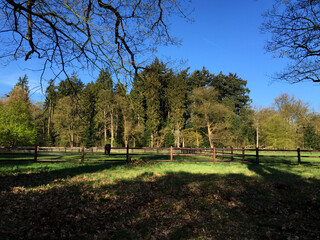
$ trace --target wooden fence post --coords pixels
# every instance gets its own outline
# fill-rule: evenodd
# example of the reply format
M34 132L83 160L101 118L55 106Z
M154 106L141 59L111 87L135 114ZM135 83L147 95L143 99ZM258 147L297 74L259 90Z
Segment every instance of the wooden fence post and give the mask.
M81 151L81 162L84 162L84 146L82 146Z
M242 151L242 162L246 161L245 160L245 150L243 146Z
M259 149L257 146L256 151L256 163L259 164Z
M170 150L170 161L173 161L173 147L171 145Z
M225 150L223 146L222 151L222 160L224 160L224 154Z
M302 164L301 163L301 159L300 148L297 148L298 160L298 165Z
M129 144L127 144L126 157L126 162L129 163Z
M216 163L216 147L214 147L213 150L213 163Z
M234 159L233 151L233 147L231 145L231 161L235 160Z
M37 161L38 153L38 146L35 146L34 155L34 161Z

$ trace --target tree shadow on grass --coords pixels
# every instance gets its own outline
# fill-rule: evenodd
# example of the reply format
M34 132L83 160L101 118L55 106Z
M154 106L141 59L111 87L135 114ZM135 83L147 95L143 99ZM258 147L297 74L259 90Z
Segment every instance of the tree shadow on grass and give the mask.
M260 165L248 164L248 168L257 175L248 176L241 174L200 174L185 172L168 172L164 175L160 176L153 172L147 171L134 178L110 183L93 179L83 179L83 182L70 182L66 184L59 184L47 189L35 191L29 191L22 189L0 192L0 214L4 217L0 218L0 237L5 235L9 239L27 238L42 239L46 238L57 239L212 239L296 239L320 239L320 204L319 193L320 187L319 180L313 179L306 180L288 171L281 171L270 165Z

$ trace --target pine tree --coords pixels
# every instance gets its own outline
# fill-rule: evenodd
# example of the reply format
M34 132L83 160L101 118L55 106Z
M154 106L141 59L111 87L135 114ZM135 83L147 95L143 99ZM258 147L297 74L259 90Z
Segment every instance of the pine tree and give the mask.
M306 128L304 130L304 147L308 149L317 149L319 145L319 136L316 134L315 129L312 125L308 124Z

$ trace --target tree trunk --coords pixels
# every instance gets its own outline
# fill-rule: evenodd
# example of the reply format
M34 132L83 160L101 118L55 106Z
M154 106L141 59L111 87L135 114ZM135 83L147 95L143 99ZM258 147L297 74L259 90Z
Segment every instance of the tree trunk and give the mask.
M50 132L51 118L51 101L50 99L49 108L49 114L48 119L47 134L49 140L50 137Z
M181 132L180 129L179 124L176 125L175 136L174 136L176 140L176 147L180 147L180 140L181 142L180 137Z
M104 144L108 143L107 142L107 128L106 113L104 109L103 114L105 115L103 115L105 120L104 121Z
M70 135L70 147L73 147L74 139L73 131Z
M198 131L196 129L196 143L198 149L199 147L199 140Z
M207 123L208 136L210 145L210 148L213 148L214 146L212 136L213 135L211 130L210 125L211 124Z
M259 148L259 128L257 125L256 132L256 148Z
M114 118L113 113L113 111L111 111L110 116L110 125L111 139L111 147L113 147L114 137L114 125L113 116Z
M152 132L150 138L151 138L150 141L150 147L153 148L154 144L154 135Z

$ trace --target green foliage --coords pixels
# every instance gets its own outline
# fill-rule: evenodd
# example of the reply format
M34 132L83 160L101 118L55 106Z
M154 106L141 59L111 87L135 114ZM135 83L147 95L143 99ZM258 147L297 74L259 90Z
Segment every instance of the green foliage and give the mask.
M175 142L174 136L173 134L169 132L169 133L166 134L164 138L164 143L165 147L167 147L174 146Z
M227 145L231 145L237 147L241 147L250 146L254 145L255 130L254 129L253 116L254 112L250 109L246 108L242 109L242 110L239 115L232 119L231 136L232 141Z
M101 71L96 81L85 84L73 73L70 79L63 80L56 86L53 80L49 80L49 85L46 91L46 101L42 104L30 104L27 76L19 79L15 87L2 102L2 116L11 115L7 110L17 102L26 104L29 113L20 115L21 119L29 118L24 123L29 126L37 126L36 140L30 140L28 144L34 144L64 146L102 146L109 142L114 146L150 146L154 147L169 146L201 147L226 146L240 147L258 145L263 147L282 148L294 148L298 147L317 148L320 134L319 114L311 113L307 104L287 94L282 94L276 98L272 107L254 113L250 105L249 90L246 86L247 82L234 74L225 75L221 73L214 75L205 68L189 74L187 69L176 72L165 63L156 59L134 78L131 89L121 82L114 84L111 75L107 69ZM2 123L2 131L3 139L14 137L5 136L6 123ZM15 121L13 117L2 117L2 121Z
M29 87L28 83L29 84L27 75L22 76L24 77L19 77L18 82L16 83L14 88L18 87L22 87L22 88L25 92L29 93Z
M76 74L77 73L72 73L71 77L68 79L64 80L60 82L57 88L59 94L59 98L67 96L76 96L79 94L80 94L84 87L84 83L80 80Z
M97 138L97 128L96 124L95 119L97 112L97 99L99 88L98 90L97 85L92 82L86 85L84 89L81 93L80 99L81 105L81 112L83 124L87 124L84 127L84 132L83 141L85 146L88 147L96 146Z
M229 132L231 119L233 118L233 114L231 110L226 106L218 102L218 92L212 87L206 88L205 86L200 88L194 89L190 97L192 102L191 109L193 113L192 118L192 122L199 127L205 128L210 145L211 148L214 147L214 143L222 143L226 142Z
M72 147L75 146L79 146L82 141L83 127L83 122L80 116L80 110L74 102L71 96L67 96L60 99L57 103L53 120L54 125L54 129L57 135L57 138L62 146L68 146Z
M319 136L316 134L314 126L313 126L309 124L304 130L304 147L308 149L317 149L319 145Z
M250 90L246 87L247 81L240 78L235 74L229 73L229 75L225 75L221 72L216 76L210 81L210 85L214 87L218 92L218 97L219 101L230 107L235 113L240 114L241 109L247 106L252 101L249 97Z
M25 146L34 145L37 135L37 130L32 120L32 119L28 103L15 101L6 106L7 105L0 105L0 145L7 146Z
M281 149L293 149L297 147L296 137L296 133L294 128L283 118L278 114L274 114L274 115L268 118L263 124L263 130L262 132L264 136L266 146Z
M196 131L192 128L187 128L182 131L182 139L184 147L196 147L205 146L205 144L203 144L203 136Z

